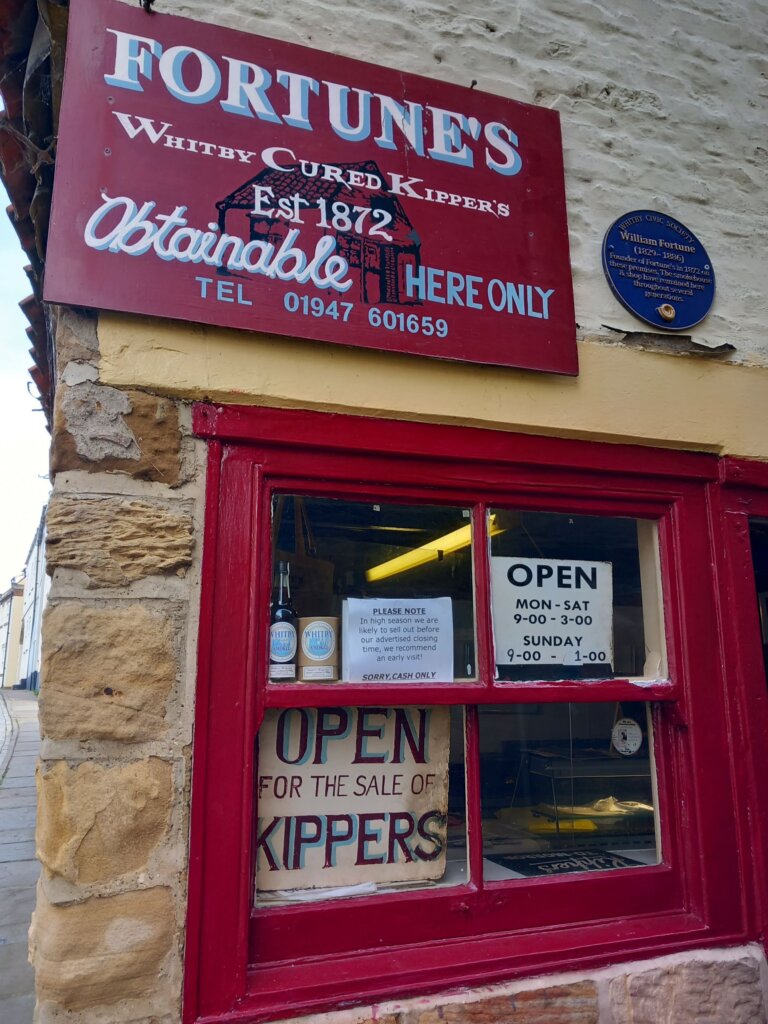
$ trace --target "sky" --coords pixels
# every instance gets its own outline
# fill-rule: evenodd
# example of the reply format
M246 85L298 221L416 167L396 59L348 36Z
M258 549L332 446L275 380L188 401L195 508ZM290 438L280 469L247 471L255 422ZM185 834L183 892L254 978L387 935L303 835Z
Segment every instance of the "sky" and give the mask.
M48 452L50 439L39 403L34 397L36 389L27 372L33 361L28 351L32 345L25 332L28 322L17 304L31 293L31 289L23 269L27 261L5 210L9 200L0 182L0 350L0 594L9 587L12 577L21 574L49 491L48 470Z

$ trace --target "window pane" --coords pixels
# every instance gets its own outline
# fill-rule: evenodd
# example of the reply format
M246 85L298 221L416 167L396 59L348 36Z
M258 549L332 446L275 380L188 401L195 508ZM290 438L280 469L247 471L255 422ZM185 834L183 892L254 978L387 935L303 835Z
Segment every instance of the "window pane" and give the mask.
M274 582L269 677L274 681L432 682L475 677L475 645L471 510L466 508L361 502L281 494L273 499L272 514ZM290 609L285 613L281 589L290 588ZM295 623L295 641L291 634L291 622Z
M479 711L483 833L484 876L488 881L654 864L659 862L659 854L651 730L648 705L632 703L577 703L481 707Z
M358 707L268 709L258 738L256 903L270 905L354 896L417 887L460 884L467 876L463 709L440 707L362 708Z
M489 514L493 620L498 679L507 680L631 677L663 677L665 664L656 531L654 523L630 519L493 509Z
M762 646L764 663L768 677L768 521L760 519L750 519L750 542L751 546L759 615L760 615Z

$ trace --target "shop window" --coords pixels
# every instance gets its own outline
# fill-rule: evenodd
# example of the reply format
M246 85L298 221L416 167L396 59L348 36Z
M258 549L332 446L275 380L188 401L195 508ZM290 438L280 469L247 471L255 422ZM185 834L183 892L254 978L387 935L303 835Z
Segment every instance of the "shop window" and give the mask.
M657 579L658 554L656 534L652 523L624 518L497 510L490 511L491 535L491 573L498 679L556 679L560 678L657 677L664 674L664 649Z
M627 473L627 452L576 443L510 440L490 433L356 421L262 410L211 413L200 409L197 428L212 439L203 615L212 625L200 652L204 706L198 705L193 820L189 1018L227 1019L225 1005L256 1020L532 969L599 960L618 945L626 953L679 946L730 927L735 904L709 867L724 833L712 810L725 795L714 767L727 742L720 722L715 636L700 631L701 614L712 614L713 582L706 569L706 516L692 496L697 476L710 480L710 462L686 456L647 457L642 474ZM706 745L687 729L692 710L706 726ZM229 942L235 966L214 949Z
M470 848L482 842L483 879L497 882L537 875L641 866L658 863L652 733L644 704L517 704L513 687L504 693L508 704L479 708L479 745L470 756L480 777L482 834L467 840L465 727L462 708L438 705L394 707L388 693L376 707L310 707L302 698L305 683L323 681L343 694L347 682L371 689L476 680L473 554L472 518L484 522L490 546L491 616L495 645L495 680L642 677L649 665L658 672L663 656L660 632L643 624L660 622L660 598L656 585L657 539L651 523L626 519L447 505L416 505L276 493L271 498L272 593L268 675L271 685L294 685L293 707L267 710L259 735L255 901L258 908L407 890L464 885L471 881Z
M479 708L483 827L483 871L485 880L500 882L517 878L634 867L659 863L651 720L648 707L636 703L612 704L560 704L487 706Z
M297 661L289 673L294 680L324 679L318 670L325 666L326 681L374 682L419 679L458 680L474 678L475 654L471 509L451 506L358 502L280 493L272 498L272 543L275 580L274 600L278 601L279 565L283 564L292 604L304 630L315 621L328 624L334 654L323 659L313 654L308 638L297 637ZM286 679L279 671L269 673L274 680ZM342 646L354 636L354 649ZM343 628L344 619L349 616L348 628ZM313 635L320 642L317 625Z

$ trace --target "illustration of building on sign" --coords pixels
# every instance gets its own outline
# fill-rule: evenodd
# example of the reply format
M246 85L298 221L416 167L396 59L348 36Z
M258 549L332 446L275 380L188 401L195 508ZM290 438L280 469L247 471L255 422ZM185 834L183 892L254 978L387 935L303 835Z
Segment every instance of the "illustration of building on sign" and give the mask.
M398 198L383 186L384 177L374 161L335 164L339 168L341 181L327 180L322 176L323 165L311 164L317 171L317 177L308 177L298 164L286 165L285 171L266 168L217 203L219 228L224 232L279 245L293 227L308 228L321 213L317 200L325 200L326 219L332 223L334 202L345 203L353 222L357 217L352 207L362 207L372 212L365 218L363 233L329 227L323 230L337 238L337 252L347 260L351 274L358 283L357 297L365 303L400 304L413 303L406 291L406 266L417 270L420 264L421 241ZM311 205L301 207L302 225L293 224L286 219L255 212L254 185L269 189L268 200L271 207L276 207L280 199L290 199L298 194ZM355 172L353 181L364 178L369 185L378 180L380 188L369 188L348 184L349 172ZM384 211L390 218L375 217L375 211ZM381 230L370 232L380 226Z

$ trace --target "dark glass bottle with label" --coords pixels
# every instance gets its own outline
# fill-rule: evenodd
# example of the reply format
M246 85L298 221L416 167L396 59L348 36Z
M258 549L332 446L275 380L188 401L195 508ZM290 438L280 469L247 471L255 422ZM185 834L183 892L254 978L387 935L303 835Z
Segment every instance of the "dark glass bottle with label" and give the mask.
M270 622L270 652L269 679L285 681L296 681L297 629L297 617L291 602L290 587L290 563L281 561L278 565L278 586L277 599L273 607Z

